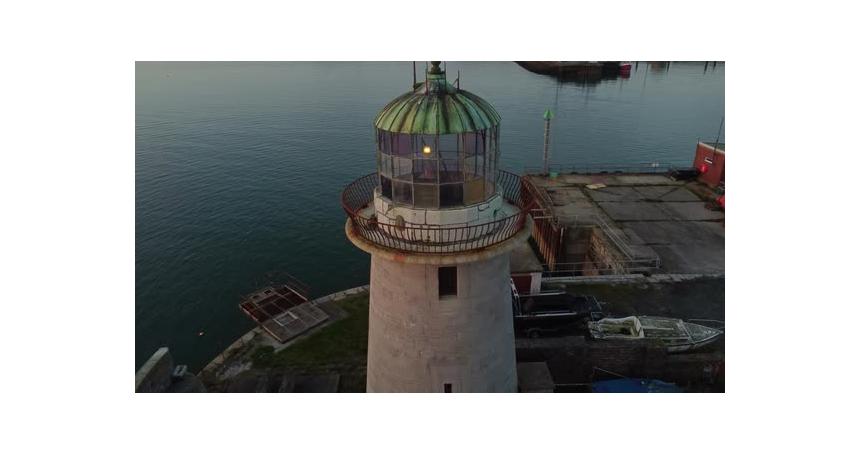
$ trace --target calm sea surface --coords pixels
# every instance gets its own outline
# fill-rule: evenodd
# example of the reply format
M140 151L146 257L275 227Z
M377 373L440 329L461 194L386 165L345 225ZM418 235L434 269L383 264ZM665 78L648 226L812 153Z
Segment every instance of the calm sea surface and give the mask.
M374 170L373 117L386 103L410 88L412 63L301 63L137 63L136 68L136 368L160 346L169 346L178 362L189 364L195 371L254 325L236 308L241 295L254 290L270 270L286 270L311 285L314 297L368 283L369 257L345 240L344 215L339 204L340 191L349 182ZM461 70L461 87L488 99L501 115L502 168L518 172L540 164L543 138L542 114L547 107L554 109L551 162L565 165L598 163L624 165L651 162L691 163L697 138L714 140L724 113L724 65L705 67L704 63L638 64L628 79L603 80L595 84L564 83L526 71L514 63L447 63L449 81Z

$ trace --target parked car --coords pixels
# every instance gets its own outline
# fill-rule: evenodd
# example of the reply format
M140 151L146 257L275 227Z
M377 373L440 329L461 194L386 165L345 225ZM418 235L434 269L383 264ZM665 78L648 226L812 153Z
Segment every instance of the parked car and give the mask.
M514 322L515 331L517 335L532 338L555 335L555 336L571 334L581 331L587 331L587 322L600 320L604 317L601 304L594 296L580 296L568 294L563 291L542 292L538 294L520 295L512 281L511 286Z

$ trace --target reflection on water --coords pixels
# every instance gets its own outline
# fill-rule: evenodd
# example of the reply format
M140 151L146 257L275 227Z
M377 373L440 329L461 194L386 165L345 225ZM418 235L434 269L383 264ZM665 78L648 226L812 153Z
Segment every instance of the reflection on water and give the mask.
M138 63L136 67L136 258L136 366L141 365L158 346L169 345L178 360L198 368L253 325L237 309L240 295L251 291L270 270L287 270L310 284L316 296L367 283L370 259L346 241L339 193L349 182L374 170L373 118L386 103L407 90L412 82L412 62L277 63L234 62L230 63ZM516 172L541 162L543 138L543 112L549 107L555 112L551 142L553 162L560 164L670 162L691 162L697 138L715 136L724 111L724 64L703 71L704 62L674 62L657 72L650 63L634 63L629 78L600 79L599 83L561 83L550 77L534 74L511 62L447 62L450 78L460 70L460 86L489 100L501 114L501 167Z

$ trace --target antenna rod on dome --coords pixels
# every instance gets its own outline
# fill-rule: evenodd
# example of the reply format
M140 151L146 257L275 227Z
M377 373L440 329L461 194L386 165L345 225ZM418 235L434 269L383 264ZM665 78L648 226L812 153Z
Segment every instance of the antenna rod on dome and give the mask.
M414 60L413 62L413 90L414 88L414 87L417 82L416 69L416 64Z

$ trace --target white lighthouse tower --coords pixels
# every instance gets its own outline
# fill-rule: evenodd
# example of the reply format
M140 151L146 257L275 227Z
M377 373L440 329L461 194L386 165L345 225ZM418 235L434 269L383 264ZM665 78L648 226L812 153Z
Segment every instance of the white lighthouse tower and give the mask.
M375 118L377 171L352 183L343 192L343 204L348 216L345 233L357 247L371 254L370 300L367 372L367 392L516 392L517 384L510 281L510 252L529 237L532 222L528 216L526 196L520 177L498 170L500 116L491 105L479 97L449 83L438 62L433 62L424 82L416 83L412 90L390 102Z

